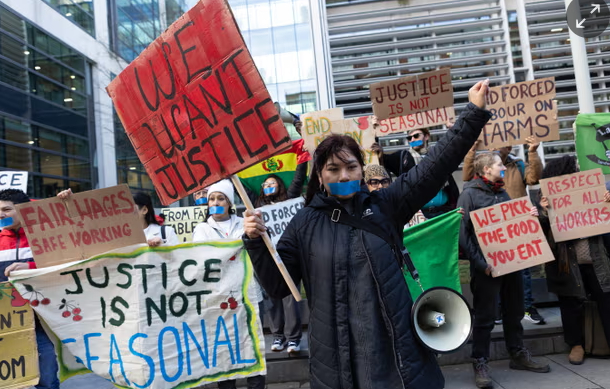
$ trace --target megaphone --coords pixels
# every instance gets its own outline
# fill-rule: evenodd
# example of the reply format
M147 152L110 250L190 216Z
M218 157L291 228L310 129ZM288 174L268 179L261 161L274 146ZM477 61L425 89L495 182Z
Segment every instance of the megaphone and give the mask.
M466 343L472 331L472 315L468 304L462 295L447 287L433 287L421 294L412 306L411 319L417 339L426 347L435 353L449 353L456 350Z
M298 116L283 108L281 106L278 102L275 102L274 105L276 108L283 123L288 123L293 124L295 120L298 120L299 118Z

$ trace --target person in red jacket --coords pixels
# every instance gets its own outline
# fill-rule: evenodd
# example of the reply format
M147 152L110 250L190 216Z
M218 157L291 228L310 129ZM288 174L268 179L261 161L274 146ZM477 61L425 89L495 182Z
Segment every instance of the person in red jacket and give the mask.
M12 271L36 268L28 240L17 215L16 205L30 201L28 195L20 190L12 189L0 190L0 282L5 282ZM40 379L36 389L59 389L58 366L53 344L43 329L36 316L36 338L38 347Z

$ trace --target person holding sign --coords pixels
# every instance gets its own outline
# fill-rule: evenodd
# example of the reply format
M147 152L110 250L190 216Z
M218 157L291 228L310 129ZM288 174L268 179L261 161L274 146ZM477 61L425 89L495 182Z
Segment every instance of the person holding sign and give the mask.
M23 191L16 189L8 189L0 191L0 282L5 282L12 271L37 268L33 260L32 253L25 231L21 224L15 205L30 202L30 198ZM58 377L58 366L53 344L42 327L40 321L35 316L36 338L39 356L40 381L34 388L41 389L59 389L60 385ZM31 306L51 304L49 300L44 298L40 300L34 299L29 301Z
M173 246L179 244L179 240L174 229L170 226L160 225L155 215L151 197L147 193L139 192L133 196L135 203L138 207L140 218L143 224L145 236L150 247L154 247L162 245Z
M558 297L564 334L564 341L572 348L568 358L570 363L577 365L584 363L584 302L589 294L596 302L606 338L610 340L610 261L604 245L603 236L599 235L586 238L555 242L551 227L548 211L552 206L561 207L565 204L557 204L551 205L546 197L542 197L540 203L540 222L556 260L545 264L547 285L550 292L555 293ZM572 174L579 171L575 156L564 156L547 162L542 174L543 179ZM604 201L610 202L610 192L605 192Z
M413 303L401 269L404 259L401 253L403 227L421 207L441 189L450 173L455 170L489 118L489 112L484 110L488 83L483 81L476 84L469 92L470 103L451 129L416 167L401 176L387 188L372 192L362 189L364 157L359 145L353 138L343 135L332 135L322 141L314 152L313 170L307 187L306 206L291 220L277 246L277 251L296 284L302 279L307 293L310 310L310 368L312 389L331 388L391 388L432 389L444 387L444 379L434 355L416 340L411 324L410 314ZM266 229L260 212L247 211L243 239L259 279L270 296L278 299L289 295L290 291L261 237Z
M476 386L480 388L491 388L493 384L489 374L488 360L490 353L491 332L494 326L494 318L497 305L497 296L500 295L505 341L511 359L509 368L545 373L550 371L550 367L533 361L529 352L523 345L523 328L521 322L524 315L523 294L523 282L521 272L515 272L494 278L491 276L492 266L488 264L480 248L469 212L511 200L503 186L506 169L497 153L485 152L475 156L474 163L475 179L466 183L457 205L465 210L460 235L460 244L466 251L471 263L471 288L473 295L474 321L472 355ZM532 208L532 214L537 209Z

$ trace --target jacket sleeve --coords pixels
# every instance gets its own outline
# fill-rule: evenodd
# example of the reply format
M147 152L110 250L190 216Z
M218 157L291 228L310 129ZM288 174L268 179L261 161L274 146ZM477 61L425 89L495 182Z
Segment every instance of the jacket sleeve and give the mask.
M26 263L28 263L28 268L31 269L36 269L37 267L36 263L34 261L30 261Z
M476 153L476 150L471 149L466 155L464 159L463 170L462 174L463 176L463 181L466 182L472 180L474 176L474 161Z
M307 169L308 163L302 163L297 166L294 177L287 191L288 199L296 198L302 195L303 188L304 184L307 174Z
M259 281L262 287L271 298L277 299L281 299L291 294L291 292L276 264L265 244L262 238L249 239L245 233L242 239L247 250ZM296 285L299 284L302 276L301 271L301 251L298 247L298 236L294 221L291 221L284 232L277 245L277 250L289 273Z
M194 230L193 233L192 241L195 242L200 242L213 239L210 236L209 231L211 228L207 222L202 222L197 225Z
M460 236L459 243L463 250L465 250L468 257L474 269L484 272L488 265L483 255L474 231L474 227L470 218L470 212L475 209L470 193L467 191L463 191L458 201L458 207L463 208L464 212L460 228Z
M448 205L453 209L457 208L457 204L459 197L460 194L459 189L452 175L451 174L448 178L448 185L445 190L446 190L448 197Z
M381 162L386 169L388 171L392 173L396 176L400 175L399 174L400 168L400 164L402 163L401 158L402 151L399 151L389 154L384 153L382 157Z
M454 126L430 149L426 157L422 159L421 163L402 175L388 188L382 191L379 195L384 196L390 207L395 210L395 224L404 225L411 219L414 214L439 192L447 180L447 178L459 165L468 151L479 136L480 132L490 117L489 111L483 110L470 102L456 121Z
M538 153L536 151L532 152L528 152L528 164L525 170L525 185L534 185L538 184L539 180L541 177L543 168L541 160Z

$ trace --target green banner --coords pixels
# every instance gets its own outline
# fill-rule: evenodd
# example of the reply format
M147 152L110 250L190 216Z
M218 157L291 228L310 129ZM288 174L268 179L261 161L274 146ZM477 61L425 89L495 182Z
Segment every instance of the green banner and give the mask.
M610 174L610 113L597 113L595 114L579 114L576 119L575 126L576 130L575 135L575 139L577 156L581 171L601 168L604 174Z

